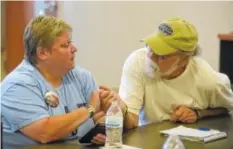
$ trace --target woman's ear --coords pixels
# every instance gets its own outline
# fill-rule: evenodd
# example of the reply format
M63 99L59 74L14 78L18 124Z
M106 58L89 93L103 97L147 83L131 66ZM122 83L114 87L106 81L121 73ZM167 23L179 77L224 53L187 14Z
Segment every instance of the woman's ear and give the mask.
M43 61L47 60L50 54L50 53L47 49L42 47L38 47L36 51L36 54L38 59Z

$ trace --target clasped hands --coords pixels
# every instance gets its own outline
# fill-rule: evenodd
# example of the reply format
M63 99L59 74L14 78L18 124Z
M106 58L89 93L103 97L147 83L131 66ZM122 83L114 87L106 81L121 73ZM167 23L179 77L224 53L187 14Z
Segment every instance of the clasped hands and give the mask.
M187 106L183 105L181 105L174 107L173 110L171 117L171 121L176 122L178 121L179 123L179 121L185 123L193 123L197 121L198 120L198 116L194 109L191 108Z
M95 122L99 123L104 122L105 116L105 115L107 112L107 111L111 105L111 104L114 100L118 100L116 101L119 102L119 106L122 110L123 113L127 112L126 111L126 107L125 103L124 103L116 92L109 88L102 86L100 86L99 91L100 107L99 111L95 114L93 118L94 118Z
M103 86L100 86L99 91L93 93L92 97L94 96L96 96L92 99L95 100L95 105L98 100L99 100L99 103L97 105L99 104L98 109L95 114L94 113L93 119L96 124L99 123L103 123L105 122L105 118L107 111L111 105L111 104L114 100L118 100L119 104L119 106L122 110L123 113L125 113L127 109L126 105L125 104L120 98L118 94L111 89ZM97 134L92 140L92 143L97 144L104 144L105 142L105 135L101 134Z

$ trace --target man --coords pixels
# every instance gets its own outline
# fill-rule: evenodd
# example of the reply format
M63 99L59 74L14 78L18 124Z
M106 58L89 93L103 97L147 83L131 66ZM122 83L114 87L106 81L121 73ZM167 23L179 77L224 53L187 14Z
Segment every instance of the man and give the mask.
M101 110L100 93L97 89L97 85L91 73L79 67L75 67L75 53L77 50L71 40L72 27L65 22L54 17L48 16L38 16L29 23L25 29L24 39L25 51L25 58L3 81L1 85L1 98L3 133L3 142L4 149L17 148L20 146L34 145L40 143L47 143L59 140L67 140L75 138L79 139L89 131L94 126L96 122L105 115ZM93 138L92 142L98 144L103 144L105 140L105 135L99 134ZM112 99L112 96L107 97Z
M180 121L186 123L194 123L200 118L228 113L228 110L232 110L233 106L233 94L230 88L230 81L226 75L214 71L206 61L196 56L199 50L198 43L198 34L194 26L187 21L180 18L172 18L162 22L158 27L156 32L142 41L146 44L146 47L133 52L127 59L124 64L119 93L120 97L124 100L128 108L128 111L125 118L125 128L132 128L140 125L167 120L171 120L175 122Z

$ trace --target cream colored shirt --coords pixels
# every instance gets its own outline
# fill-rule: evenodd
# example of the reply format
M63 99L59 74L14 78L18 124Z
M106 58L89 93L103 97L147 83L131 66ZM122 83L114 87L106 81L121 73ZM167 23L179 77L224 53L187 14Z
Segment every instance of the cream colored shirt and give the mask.
M233 93L231 89L229 78L225 74L219 73L212 69L208 63L202 59L198 57L194 57L190 60L188 65L185 71L178 77L174 79L170 80L161 79L156 73L155 71L151 70L148 71L146 63L146 48L142 48L133 52L127 59L124 64L120 87L119 92L120 97L124 100L128 107L129 112L139 115L139 125L147 124L153 122L157 122L165 120L169 120L172 113L173 107L179 105L186 105L192 108L202 109L218 107L224 107L229 109L229 110L233 109Z

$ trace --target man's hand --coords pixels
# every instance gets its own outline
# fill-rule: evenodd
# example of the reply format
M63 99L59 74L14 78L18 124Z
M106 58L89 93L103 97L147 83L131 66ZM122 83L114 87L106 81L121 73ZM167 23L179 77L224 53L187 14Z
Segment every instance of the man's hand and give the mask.
M192 109L186 106L182 105L178 106L173 109L173 112L171 116L171 120L175 122L178 121L180 121L184 123L193 123L197 121L198 117L195 111Z
M98 135L94 136L91 142L94 144L100 145L105 143L105 139L106 139L105 135L101 134L96 134Z
M111 103L115 100L117 100L117 94L112 90L106 87L102 86L100 86L100 96L101 104L101 108L104 112L108 112L107 111L111 105Z
M119 102L119 106L122 110L122 111L124 115L127 109L127 106L126 105L121 99L118 94L111 89L103 86L100 86L100 93L101 107L103 111L107 112L107 111L111 105L111 103L115 100L117 100Z

